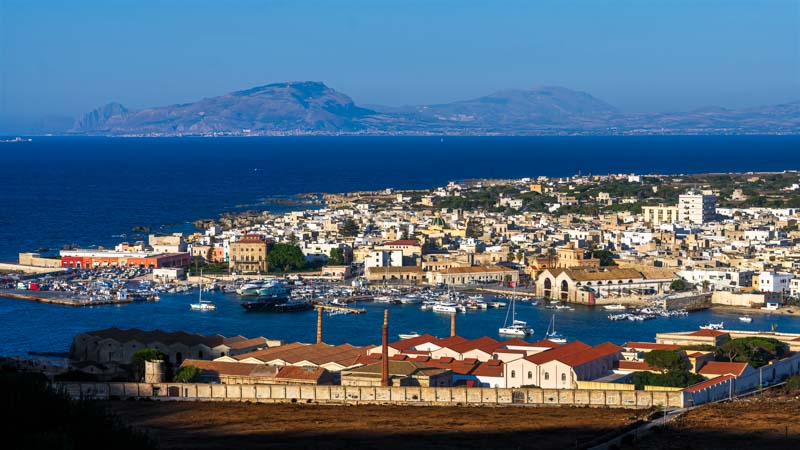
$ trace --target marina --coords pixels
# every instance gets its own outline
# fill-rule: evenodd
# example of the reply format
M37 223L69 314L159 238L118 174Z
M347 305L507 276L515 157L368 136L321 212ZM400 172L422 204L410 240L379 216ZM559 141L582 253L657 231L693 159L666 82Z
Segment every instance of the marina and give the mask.
M159 302L134 302L118 305L88 305L79 309L0 297L0 325L4 330L4 352L8 355L26 355L29 351L46 352L64 352L68 350L66 345L74 335L84 331L109 327L173 330L185 330L198 333L236 335L267 335L288 341L313 342L315 338L316 311L312 309L288 314L271 313L259 314L246 313L241 304L246 300L234 293L217 290L203 293L203 297L216 304L216 310L200 314L190 310L190 304L198 301L197 287L183 293L171 292L159 293ZM543 339L554 314L558 332L571 339L596 344L608 341L620 344L632 340L648 341L656 332L673 329L696 329L707 323L736 321L739 328L747 330L769 330L775 325L780 332L800 332L800 325L794 317L776 314L754 315L751 323L738 323L737 318L742 313L717 311L713 309L699 311L676 317L658 317L644 321L627 320L612 322L607 321L608 312L600 307L575 306L573 311L551 310L542 305L534 306L529 302L517 302L515 307L518 319L526 321L536 332L524 339L532 342ZM350 342L357 346L380 343L380 333L367 325L378 321L386 308L392 316L392 332L396 335L411 330L443 337L450 334L450 314L437 314L421 310L419 305L409 305L360 301L349 303L347 307L361 309L362 313L327 316L326 340L332 343ZM505 308L490 308L485 310L469 310L457 314L459 334L470 339L489 335L499 340L498 327L503 323L506 313ZM29 333L36 329L46 329L49 333ZM607 326L596 326L603 321Z

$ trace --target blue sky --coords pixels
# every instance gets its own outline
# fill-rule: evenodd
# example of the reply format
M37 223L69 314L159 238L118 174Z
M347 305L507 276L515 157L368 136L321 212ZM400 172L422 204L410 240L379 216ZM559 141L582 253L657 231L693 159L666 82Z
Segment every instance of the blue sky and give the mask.
M74 116L113 99L134 108L190 101L248 87L286 80L319 80L353 97L358 103L395 105L444 102L480 96L499 89L557 85L588 92L626 111L675 111L715 104L732 108L800 100L800 0L580 1L319 0L271 1L236 0L96 1L0 0L0 120L49 114Z

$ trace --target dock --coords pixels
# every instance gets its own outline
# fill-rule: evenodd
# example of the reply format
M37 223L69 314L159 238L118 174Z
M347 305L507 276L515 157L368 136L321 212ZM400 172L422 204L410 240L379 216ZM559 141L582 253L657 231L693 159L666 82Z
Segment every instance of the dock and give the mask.
M314 308L330 311L338 311L350 313L355 314L361 314L366 313L366 308L356 308L344 306L335 305L317 304Z
M71 293L56 291L36 291L14 290L0 290L0 297L5 298L30 301L52 304L71 306L90 306L133 303L131 299L118 299L114 298L109 300L91 300L87 298L80 298L76 297Z

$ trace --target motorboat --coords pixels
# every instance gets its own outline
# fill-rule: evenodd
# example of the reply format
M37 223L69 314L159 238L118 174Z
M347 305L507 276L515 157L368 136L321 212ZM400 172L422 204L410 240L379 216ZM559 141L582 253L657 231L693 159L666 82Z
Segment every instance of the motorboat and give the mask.
M291 312L310 310L314 305L304 299L291 299L277 300L261 298L255 301L243 303L240 305L248 312Z
M254 284L250 283L242 286L236 289L236 293L241 296L255 296L259 295L259 290L263 287L259 284Z
M612 305L606 305L602 307L606 310L615 311L622 311L626 309L626 306L625 306L621 304L614 304Z
M436 312L449 313L464 312L467 310L464 306L451 302L438 302L433 305L431 309L432 311Z
M739 316L739 321L746 323L751 323L753 319L749 316L747 315L743 315L745 316Z
M409 339L416 338L422 336L418 333L413 331L409 333L400 334L397 336L401 339Z
M419 304L423 302L423 298L411 295L406 295L397 298L397 301L402 304Z
M702 324L699 328L701 329L712 330L722 330L724 327L724 322L720 322L718 323L710 323L703 325Z

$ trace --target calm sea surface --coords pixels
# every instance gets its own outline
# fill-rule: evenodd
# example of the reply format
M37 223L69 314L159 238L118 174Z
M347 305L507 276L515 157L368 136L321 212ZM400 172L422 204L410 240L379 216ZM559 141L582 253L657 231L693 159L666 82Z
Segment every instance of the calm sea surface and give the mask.
M772 171L800 169L800 136L691 137L648 137L538 137L534 138L366 137L113 139L109 138L36 138L30 143L0 144L0 260L15 260L17 253L45 247L55 249L72 242L81 245L108 245L137 238L131 229L138 225L165 231L191 229L190 221L242 209L286 209L263 201L308 192L337 192L385 188L426 188L465 178L564 176L579 173L674 173ZM190 295L163 295L161 303L87 308L70 308L0 299L0 354L18 354L28 351L64 351L75 332L112 326L265 336L287 340L314 340L314 312L283 315L245 314L234 297L219 297L216 313L189 312ZM656 331L696 328L701 322L725 320L730 327L737 318L704 311L682 319L659 319L643 322L607 322L604 311L578 307L574 312L558 312L557 325L566 336L592 343L653 339ZM326 324L326 340L330 342L378 343L382 305L367 305L367 315L331 317ZM392 334L414 331L445 335L449 332L449 319L412 307L392 306ZM491 310L460 315L459 333L466 336L495 335L505 311ZM800 322L782 317L758 317L750 324L735 324L736 328L764 329L777 322L780 330L800 332ZM536 328L536 338L542 336L552 311L523 305L518 314Z

